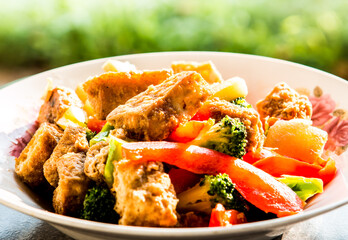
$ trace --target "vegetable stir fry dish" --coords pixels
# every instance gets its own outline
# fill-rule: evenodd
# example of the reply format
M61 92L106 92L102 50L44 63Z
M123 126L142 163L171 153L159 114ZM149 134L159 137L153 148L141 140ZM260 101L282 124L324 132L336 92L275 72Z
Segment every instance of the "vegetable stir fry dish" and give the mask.
M234 76L224 80L212 62L174 62L167 69L151 70L139 70L131 63L109 60L103 65L104 73L89 78L84 82L78 84L75 90L59 86L51 86L46 90L37 120L39 126L32 138L15 161L15 171L19 178L33 189L52 192L52 207L56 213L94 221L124 225L158 227L211 227L236 225L302 213L308 199L323 192L324 186L334 178L336 173L335 160L323 151L328 137L326 132L311 125L312 105L306 96L300 94L285 83L279 83L253 106L247 102L248 89L245 79Z

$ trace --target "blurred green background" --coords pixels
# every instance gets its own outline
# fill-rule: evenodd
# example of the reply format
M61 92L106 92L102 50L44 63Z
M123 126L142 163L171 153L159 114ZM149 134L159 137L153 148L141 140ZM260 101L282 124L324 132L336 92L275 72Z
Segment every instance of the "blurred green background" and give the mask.
M0 78L4 81L9 81L17 77L76 62L98 58L127 54L148 52L197 50L233 52L253 54L273 57L293 61L324 70L348 79L348 0L295 0L291 1L287 0L216 0L212 1L200 0L113 0L96 1L88 0L63 0L59 1L43 0L17 0L0 2Z

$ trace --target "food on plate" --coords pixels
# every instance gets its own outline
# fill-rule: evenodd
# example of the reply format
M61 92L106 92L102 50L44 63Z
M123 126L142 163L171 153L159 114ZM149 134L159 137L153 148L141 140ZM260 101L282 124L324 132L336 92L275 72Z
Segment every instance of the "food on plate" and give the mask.
M247 134L247 140L246 151L250 151L254 153L258 153L261 149L263 145L265 137L261 121L259 115L255 109L241 106L218 98L212 98L214 99L207 100L199 110L197 113L199 119L215 119L215 121L219 121L226 116L233 118L238 118L243 123L246 128Z
M43 166L45 162L49 159L54 149L62 136L62 132L57 125L44 122L35 133L32 138L28 144L24 149L21 154L17 159L16 157L15 170L16 174L25 182L31 186L34 187L38 186L42 184L46 181L44 177L43 170Z
M47 181L54 187L58 186L59 179L59 175L58 171L57 164L60 160L58 159L68 153L86 153L88 149L88 144L86 136L86 131L83 127L68 126L64 131L62 136L57 145L54 149L49 159L44 163L43 167L44 175Z
M275 148L278 153L286 156L291 157L310 163L316 163L321 164L324 160L320 157L322 156L325 144L327 142L328 136L327 132L311 125L311 120L296 119L292 119L287 121L281 120L277 121L274 125L269 128L267 136L265 140L264 146L266 147Z
M279 119L287 120L294 119L305 119L310 120L312 113L312 106L307 96L299 94L295 90L291 88L285 83L278 83L273 89L264 99L257 102L256 107L261 119L264 124L265 128L272 125Z
M52 205L56 213L94 221L125 225L156 227L232 227L237 224L293 215L302 212L307 202L314 196L324 191L324 186L334 178L337 170L334 157L323 154L328 133L313 126L310 120L312 107L307 97L298 93L285 83L280 83L263 99L256 104L256 109L247 101L248 95L247 80L233 76L225 81L212 62L173 62L171 69L139 70L130 63L110 60L103 65L104 73L89 78L84 82L77 84L75 91L62 87L49 88L44 98L37 120L40 126L15 162L15 170L20 179L38 191L44 187L53 194Z
M109 152L109 143L108 138L107 140L99 142L90 147L87 153L87 154L84 166L84 171L85 173L90 179L99 184L105 182L104 173L104 171Z
M116 201L114 195L110 191L108 187L101 185L95 185L90 187L87 192L85 196L83 204L83 208L80 214L80 218L90 220L101 222L110 223L118 223L119 216L114 210L115 203Z
M83 105L81 101L78 97L75 92L70 89L63 87L57 87L53 89L48 89L45 95L44 103L42 105L40 109L39 115L37 120L40 124L44 122L55 123L60 119L69 107L74 106L81 109Z
M175 74L178 73L185 71L194 71L200 74L203 78L205 80L210 84L223 82L223 79L220 73L215 66L213 62L209 61L203 62L176 61L171 64L171 68L172 68Z
M54 208L56 213L72 216L78 216L79 212L80 211L87 192L90 181L84 173L84 165L86 154L83 152L76 153L72 152L68 152L60 157L55 161L56 169L58 177L58 183L53 193L52 204Z
M194 145L201 146L207 148L229 155L233 157L240 158L246 153L247 137L247 133L246 128L244 124L240 119L236 118L232 118L227 115L217 123L213 125L205 131L206 130L202 130L200 134L190 143ZM211 121L215 122L212 118Z
M132 97L146 90L151 85L157 85L172 75L172 71L168 70L160 70L158 71L116 72L111 72L111 71L92 77L83 83L83 90L87 93L87 98L92 107L95 114L98 119L106 119L107 115L118 106L123 104Z
M121 128L125 130L126 136L132 139L143 140L164 140L179 124L192 118L205 101L211 94L210 88L204 79L198 73L191 71L179 73L168 78L161 83L155 86L151 86L145 91L133 97L124 104L117 107L107 116L107 121L116 128Z
M210 97L217 97L224 100L231 101L232 101L238 98L243 98L247 96L248 92L247 86L244 79L243 79L239 77L234 77L224 81L221 83L214 84L212 87L213 95Z
M114 180L112 189L116 194L116 201L115 210L120 216L119 224L127 225L146 226L153 226L168 227L177 225L177 215L176 208L178 201L174 188L170 180L169 176L164 169L163 163L159 162L138 163L127 159L124 159L115 163Z
M323 182L321 179L315 178L308 178L296 176L286 175L282 175L282 177L277 179L280 181L284 183L296 192L296 193L300 198L301 200L305 201L309 198L318 193L324 192L323 191Z
M245 211L247 207L245 201L235 189L235 186L232 181L227 174L218 174L216 175L206 175L194 186L183 192L178 195L179 202L177 206L178 210L191 211L196 211L203 212L207 214L210 214L212 210L218 202L229 209L233 209L238 210L241 212Z

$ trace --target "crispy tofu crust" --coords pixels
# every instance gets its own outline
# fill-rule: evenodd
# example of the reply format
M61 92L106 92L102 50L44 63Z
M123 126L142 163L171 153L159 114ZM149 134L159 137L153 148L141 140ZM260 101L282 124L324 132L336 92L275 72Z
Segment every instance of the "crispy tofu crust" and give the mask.
M119 106L108 115L107 121L116 128L120 128L124 129L127 137L133 139L149 141L154 140L163 140L177 127L179 123L191 119L201 106L206 99L211 95L211 91L206 81L197 72L181 72L169 78L158 85L149 87L146 91L135 96L129 100L123 105Z
M50 156L62 136L62 132L56 125L48 123L43 123L37 130L28 144L21 153L19 157L15 159L15 172L22 180L28 184L33 187L39 186L45 182L43 171L43 166L44 164Z
M114 180L113 188L112 190L116 192L116 204L115 209L121 216L119 223L123 225L170 227L177 225L177 219L176 206L178 202L174 189L168 174L164 172L163 164L159 162L150 162L138 164L125 159L115 163Z
M44 164L44 175L46 179L53 187L57 187L59 179L57 167L56 163L60 157L69 152L76 153L82 152L86 153L88 150L88 143L86 137L86 132L84 128L80 127L68 126L65 130L62 137L53 151L50 157Z
M285 83L278 83L273 89L264 99L257 102L256 107L264 124L268 125L272 125L279 119L288 120L296 118L302 119L306 119L310 120L312 113L312 106L307 96L301 95L291 88Z
M120 105L125 103L129 99L138 94L146 90L151 85L157 85L172 75L172 71L168 70L159 70L160 71L124 72L107 72L87 80L83 85L83 87L98 119L105 119L110 112Z
M92 180L98 183L103 183L105 180L104 174L104 170L108 155L109 151L109 141L102 141L98 143L97 143L88 149L84 170L86 175Z
M67 88L57 87L47 93L46 98L42 106L41 106L38 118L38 121L40 124L44 122L55 123L60 119L65 112L70 106L74 106L82 108L83 104L77 96L75 92Z
M210 117L216 119L214 120L219 121L227 115L233 118L239 118L244 124L246 126L248 143L247 144L246 150L256 153L260 152L264 142L265 138L261 120L257 111L252 108L243 108L224 100L218 98L214 98L205 102L199 112L205 113L209 113Z
M85 153L67 153L57 159L56 164L58 174L59 178L58 187L54 190L52 203L56 213L60 214L73 216L77 215L80 209L82 209L83 202L89 186L89 180L84 173L84 169Z
M196 62L176 61L178 62L173 62L171 66L175 74L180 72L187 71L195 71L201 75L209 84L217 83L221 83L223 80L222 76L211 61L203 62Z

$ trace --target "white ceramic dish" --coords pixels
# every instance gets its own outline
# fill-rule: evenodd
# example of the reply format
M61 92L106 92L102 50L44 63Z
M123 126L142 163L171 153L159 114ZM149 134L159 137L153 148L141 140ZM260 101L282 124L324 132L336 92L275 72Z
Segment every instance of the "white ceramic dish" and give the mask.
M348 203L348 189L346 183L348 175L348 168L345 163L347 159L347 152L341 155L338 163L340 170L335 179L326 186L325 192L312 199L303 213L288 217L234 226L229 228L206 228L184 229L132 227L92 222L59 215L49 212L39 198L17 179L14 173L14 157L10 156L9 149L13 141L24 133L31 122L36 118L40 100L46 86L48 77L52 78L54 85L62 85L70 87L74 87L88 77L102 72L101 66L107 59L99 59L75 64L41 73L14 83L0 90L0 111L3 115L0 119L0 203L4 205L29 215L46 221L61 231L74 238L87 240L92 239L232 239L265 239L274 237L279 235L291 225L337 208ZM301 65L285 61L250 55L210 52L170 52L168 53L160 53L140 54L123 56L112 58L128 61L136 65L138 69L150 69L169 68L172 61L182 60L193 61L212 60L224 78L239 76L245 79L249 88L248 102L253 103L266 95L276 83L283 81L288 83L292 88L305 88L311 91L317 86L332 96L340 108L348 109L347 95L348 91L348 83L344 80L327 73Z

